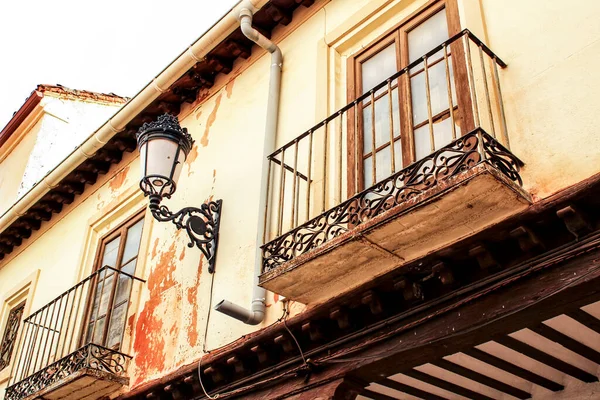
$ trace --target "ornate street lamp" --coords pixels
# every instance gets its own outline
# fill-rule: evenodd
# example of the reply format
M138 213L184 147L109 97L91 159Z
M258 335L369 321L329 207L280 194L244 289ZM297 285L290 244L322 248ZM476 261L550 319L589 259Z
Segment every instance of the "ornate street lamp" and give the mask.
M177 117L169 114L164 114L155 121L143 124L137 134L138 148L140 153L141 173L140 188L149 199L149 207L155 219L159 221L172 221L178 229L185 228L190 239L189 247L197 246L204 254L208 262L210 274L214 272L218 239L218 235L222 200L212 201L202 204L200 208L186 207L177 212L173 213L165 206L160 204L163 198L169 198L176 192L176 185L184 163L191 149L194 142L186 128L181 128Z

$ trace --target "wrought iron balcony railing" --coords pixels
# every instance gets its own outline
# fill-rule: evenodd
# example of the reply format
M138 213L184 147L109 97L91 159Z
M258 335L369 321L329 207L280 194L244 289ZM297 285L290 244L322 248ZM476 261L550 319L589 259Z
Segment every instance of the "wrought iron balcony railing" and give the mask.
M363 94L350 103L269 155L269 171L268 202L265 242L263 246L263 272L268 272L278 266L318 247L345 232L437 185L440 181L483 163L490 165L516 184L522 184L519 172L522 162L510 152L504 108L498 70L507 65L469 31L465 30L436 47L420 58Z
M17 356L11 370L11 376L5 399L11 400L27 398L67 378L74 373L85 370L91 370L121 376L125 373L130 356L120 352L130 295L134 283L145 282L139 278L106 265L92 274L70 289L53 300L25 319L17 347ZM119 304L122 303L125 311L113 312Z

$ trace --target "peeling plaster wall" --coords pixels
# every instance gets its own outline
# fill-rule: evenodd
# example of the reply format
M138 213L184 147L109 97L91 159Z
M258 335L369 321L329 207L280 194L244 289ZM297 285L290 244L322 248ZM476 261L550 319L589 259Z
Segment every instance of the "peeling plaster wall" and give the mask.
M171 209L178 209L186 205L197 205L209 199L223 199L223 212L221 222L216 275L210 276L201 260L199 249L186 247L187 239L184 233L176 232L171 224L158 224L154 227L147 290L142 297L140 316L134 329L133 385L160 376L200 357L204 343L204 334L210 302L210 285L214 277L213 305L225 298L245 306L250 304L257 220L262 142L264 133L266 98L269 58L264 56L250 68L205 102L194 108L182 122L196 141L182 172L176 195L167 203ZM216 312L211 312L206 348L210 350L220 347L255 329ZM268 307L266 326L281 315L281 307Z
M133 312L127 323L125 352L134 356L129 372L133 387L164 375L201 357L204 344L209 351L231 342L245 334L273 323L283 313L280 296L268 293L266 322L256 327L248 326L215 312L211 313L206 344L204 335L210 304L211 282L214 278L212 305L225 298L243 306L250 305L258 206L260 169L270 57L264 54L243 71L214 94L203 94L199 104L184 109L182 122L196 141L185 165L174 198L165 202L173 211L185 206L197 206L209 199L223 199L223 209L216 275L209 275L197 248L188 248L186 235L168 223L155 223L147 216L145 228L148 241L141 247L146 262L139 262L136 274L147 280L139 295L132 298ZM513 0L459 0L462 21L486 41L510 66L501 72L512 148L527 164L523 173L527 189L539 196L544 196L597 172L600 161L600 136L596 135L594 120L600 82L594 70L600 56L599 4L581 1L582 7L569 7L559 0L520 2ZM421 5L426 1L333 0L279 43L284 55L279 145L293 138L345 103L345 64L348 57ZM78 201L66 208L47 231L26 241L17 254L0 263L0 294L11 289L35 268L42 268L32 310L38 308L88 274L99 237L119 223L129 211L117 212L136 189L139 171L138 160L131 156L115 167ZM57 144L57 135L49 133L42 143L56 145L66 153L73 143ZM106 215L107 222L95 237L89 233L94 220ZM369 23L369 17L385 14L385 23ZM31 170L40 172L46 165L40 156ZM294 315L305 310L301 304L291 304ZM239 60L234 66L234 71L247 61Z

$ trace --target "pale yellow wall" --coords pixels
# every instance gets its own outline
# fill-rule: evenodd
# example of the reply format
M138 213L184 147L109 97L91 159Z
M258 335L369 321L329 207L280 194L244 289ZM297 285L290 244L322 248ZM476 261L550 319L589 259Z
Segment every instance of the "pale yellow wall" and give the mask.
M248 61L238 60L233 68L244 72L217 79L217 87L226 79L231 82L199 103L183 108L182 123L197 140L181 176L174 198L165 202L172 210L200 204L208 199L223 199L223 211L216 274L212 277L201 263L199 249L187 247L186 235L169 223L154 223L148 217L137 274L148 281L133 298L138 313L127 322L127 352L135 357L129 373L133 387L200 358L210 302L209 296L211 281L214 277L213 304L225 298L243 306L250 305L256 225L258 220L259 181L268 79L269 56L256 52ZM526 188L541 197L597 172L600 149L593 122L600 84L594 69L600 55L598 46L600 6L588 1L577 7L558 1L486 1L460 0L464 23L488 38L490 47L510 65L501 72L512 149L526 164L523 174ZM279 146L296 136L345 103L346 59L426 1L333 0L321 9L279 43L284 55ZM132 154L51 222L52 227L36 234L0 264L0 294L10 289L37 268L42 269L33 302L34 310L89 274L98 238L146 203L137 190L139 162ZM282 302L269 293L266 323L252 328L216 312L211 312L206 347L210 350L221 347L245 334L273 323L282 313ZM272 37L281 37L286 28L279 28ZM293 312L302 312L302 306L295 304Z
M544 197L562 188L573 184L598 172L600 168L600 137L598 133L597 114L600 103L600 82L596 66L600 60L600 3L596 1L578 0L568 2L557 0L537 1L497 0L484 0L482 8L486 23L490 47L507 62L508 67L501 73L512 149L526 164L523 174L525 187L538 197Z

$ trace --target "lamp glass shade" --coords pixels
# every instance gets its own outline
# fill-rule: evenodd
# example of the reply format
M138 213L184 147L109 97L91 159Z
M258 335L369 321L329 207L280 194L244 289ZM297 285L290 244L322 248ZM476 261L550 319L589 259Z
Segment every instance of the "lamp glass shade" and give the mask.
M140 147L141 170L142 179L147 178L146 182L152 186L155 193L164 193L165 189L163 186L174 186L166 191L169 195L173 193L185 160L185 154L180 147L179 143L164 137L157 137L155 138L150 138Z
M140 186L146 195L151 196L169 197L175 192L177 182L187 155L191 149L194 141L185 128L181 128L176 116L164 114L155 121L144 124L137 133L138 147L140 152L141 172Z

